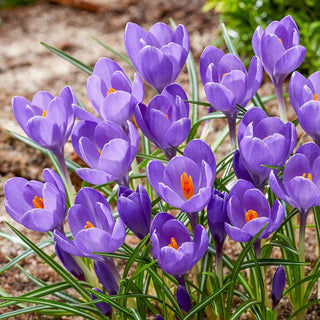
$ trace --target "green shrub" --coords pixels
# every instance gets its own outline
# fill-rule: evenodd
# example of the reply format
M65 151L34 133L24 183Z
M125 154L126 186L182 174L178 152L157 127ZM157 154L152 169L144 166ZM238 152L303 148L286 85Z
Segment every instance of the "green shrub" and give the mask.
M253 54L251 39L255 28L260 24L264 29L268 24L274 20L280 20L285 16L289 14L295 19L300 31L300 44L306 47L307 53L305 60L299 70L303 73L307 75L316 71L320 70L320 1L316 0L297 1L287 0L208 0L202 10L207 11L212 9L221 14L221 18L226 24L234 44L239 53L245 60L250 58ZM215 44L219 44L219 39Z

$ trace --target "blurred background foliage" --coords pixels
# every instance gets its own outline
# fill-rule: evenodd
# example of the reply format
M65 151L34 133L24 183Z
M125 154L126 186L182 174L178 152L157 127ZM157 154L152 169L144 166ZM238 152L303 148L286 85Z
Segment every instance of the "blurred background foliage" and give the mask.
M3 9L12 8L16 6L27 5L31 4L35 2L35 0L0 0L0 9Z
M288 0L208 0L202 9L206 12L213 9L220 14L222 21L225 23L234 44L239 54L247 65L253 54L251 39L255 28L260 24L264 30L268 24L274 20L280 20L285 16L290 14L296 22L300 31L300 44L306 47L307 52L305 60L299 69L304 75L308 76L312 73L320 70L320 0L314 0L296 1ZM222 35L214 43L215 46L221 46L224 41Z

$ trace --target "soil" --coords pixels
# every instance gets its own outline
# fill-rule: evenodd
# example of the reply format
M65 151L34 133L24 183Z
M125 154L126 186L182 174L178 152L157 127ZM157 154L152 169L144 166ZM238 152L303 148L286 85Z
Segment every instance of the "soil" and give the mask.
M29 6L0 11L1 26L0 68L0 232L11 233L5 222L9 222L36 243L47 236L39 233L27 230L13 221L5 211L3 186L6 180L17 175L29 179L42 180L42 170L47 167L51 167L51 163L44 155L12 137L7 130L24 135L14 118L11 109L11 98L16 95L21 95L30 100L37 91L46 90L57 96L65 85L70 84L85 104L90 105L86 93L86 80L88 75L47 50L40 42L44 42L69 54L92 67L101 56L112 58L118 62L128 73L132 72L122 61L93 40L94 37L124 55L123 33L126 23L130 21L137 23L145 29L159 21L169 24L172 17L177 24L184 24L189 32L192 52L197 63L204 48L216 39L219 28L219 17L212 11L205 14L201 10L205 0L181 0L177 1L161 0L56 0L50 1L40 0ZM0 275L0 288L16 297L35 288L16 266ZM36 257L30 256L19 264L33 275L44 281L51 283L59 280L57 274ZM22 247L5 239L0 236L0 268L22 251ZM307 244L306 248L307 261L314 264L316 259L316 232L310 228L307 233ZM287 319L292 310L288 301L282 301L280 307L280 319ZM236 257L240 250L236 243L228 241L225 249L227 254ZM209 136L209 142L213 142L219 130L225 126L225 121L216 121L213 130ZM320 319L320 306L316 305L309 309L307 319ZM177 80L189 93L188 80L185 68ZM32 314L26 314L12 319L51 319L51 317ZM229 146L225 144L216 154L217 161L229 151ZM272 87L267 80L260 92L268 94ZM69 157L74 156L71 145L67 145L65 154ZM200 100L206 101L203 89L201 89ZM152 91L147 91L146 102L152 97ZM1 309L1 314L14 308ZM274 110L274 105L269 103L270 110ZM250 319L244 315L240 319ZM132 244L137 241L131 237ZM73 181L77 185L76 176ZM316 289L313 298L317 295ZM289 117L295 117L292 113ZM272 277L271 272L267 276Z

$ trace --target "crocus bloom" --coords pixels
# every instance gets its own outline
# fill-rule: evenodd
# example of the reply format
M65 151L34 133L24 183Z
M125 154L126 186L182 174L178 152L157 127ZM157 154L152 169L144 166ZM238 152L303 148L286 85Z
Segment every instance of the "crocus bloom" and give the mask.
M227 206L228 216L231 224L225 223L226 232L234 241L245 242L249 241L268 223L268 225L259 237L259 239L264 239L266 238L279 227L283 220L284 216L284 208L278 200L275 201L271 210L270 209L267 199L262 192L254 187L249 181L239 179L235 184L230 191L229 197L228 208Z
M280 21L273 21L264 31L261 26L257 27L253 35L252 42L253 49L255 53L261 60L264 68L274 85L279 107L280 116L283 121L286 121L286 115L283 94L283 81L291 72L298 68L305 58L306 49L298 43L300 43L299 31L295 22L290 15L285 17Z
M308 143L301 146L289 160L286 165L283 172L283 183L278 177L276 173L272 171L270 175L270 187L277 196L287 202L294 207L299 209L302 214L307 214L312 207L320 205L320 175L319 171L320 159L320 147L313 143Z
M279 302L282 296L285 286L286 281L286 277L284 269L282 265L280 265L277 269L274 275L272 285L272 291L271 293L273 305L272 308L275 309Z
M234 168L237 175L239 174L238 178L245 178L245 169L247 172L246 176L250 175L252 181L255 186L262 191L268 179L269 175L271 169L261 166L263 165L278 166L282 166L290 155L294 148L296 143L296 131L295 126L291 123L284 124L279 118L273 117L268 117L262 109L258 108L252 108L244 116L240 123L238 133L238 137L239 153L235 151L234 162Z
M126 225L138 238L142 239L149 233L151 220L151 214L152 208L150 199L145 189L140 185L138 185L136 191L136 192L128 188L121 186L118 191L117 207L119 215Z
M154 97L151 101L148 107L141 103L136 106L135 116L138 125L146 137L165 153L168 159L170 159L175 155L176 151L175 149L186 139L189 133L191 125L191 122L189 118L189 104L183 100L188 100L187 95L180 85L176 84L171 84L164 89L161 94Z
M264 68L274 84L282 83L286 76L300 66L304 59L306 53L306 49L298 43L300 43L299 31L295 22L289 14L280 21L274 21L267 26L264 31L261 26L257 27L253 35L252 42L253 49L255 53L261 60Z
M82 188L77 195L75 199L75 204L68 210L68 221L74 240L72 241L58 231L55 231L55 240L62 249L76 256L87 257L95 259L100 257L96 254L91 253L94 252L115 252L123 243L126 235L125 226L121 218L118 218L115 222L107 200L97 190L89 188Z
M315 72L307 79L302 75L298 72L294 72L290 78L289 87L289 96L293 107L297 115L300 124L304 131L309 134L318 146L320 146L320 130L319 126L320 120L320 103L319 99L320 93L320 72Z
M189 294L184 286L180 285L178 285L176 296L177 296L177 301L180 308L182 310L186 312L188 312L192 309L192 305L191 300Z
M222 112L228 117L235 118L238 111L236 107L238 105L245 107L250 99L252 98L258 89L261 83L263 74L262 65L259 58L255 55L250 62L248 73L239 58L233 54L226 54L214 46L207 46L200 57L200 73L202 82L205 88L205 92L208 99L213 108Z
M65 189L62 181L58 174L51 169L45 169L43 172L44 183L39 181L33 180L29 181L21 177L15 177L10 179L5 183L4 190L6 199L5 202L5 208L9 214L14 220L32 230L42 232L47 232L56 229L63 230L63 223L66 216L66 198Z
M99 280L103 286L110 295L115 295L117 294L119 290L120 276L117 270L113 260L114 259L106 257L102 259L95 259L94 262L94 268L97 276Z
M41 91L35 94L31 102L21 96L17 96L12 99L12 110L17 121L26 134L33 140L41 146L53 152L56 156L61 157L66 142L69 137L74 124L75 117L73 108L76 104L77 100L70 86L66 86L60 93L59 97L55 97L46 91Z
M95 305L100 312L104 315L106 316L110 316L112 312L112 307L108 304L105 302L98 302L100 303L95 303ZM91 297L92 301L99 299L92 293L91 292ZM105 294L102 291L97 288L93 288L93 290L100 293L101 294Z
M212 191L212 186L215 178L216 166L214 156L210 148L204 141L195 139L188 143L184 151L183 156L176 156L170 160L166 167L159 160L154 160L149 163L147 167L147 174L148 180L158 195L170 205L181 209L181 211L189 213L196 212L203 209L208 203L211 197Z
M75 150L81 159L85 161L90 168L82 168L75 170L80 178L92 184L104 184L111 181L115 181L119 184L128 186L128 173L132 162L135 157L138 147L139 141L139 137L136 129L132 123L128 121L128 135L123 131L121 127L114 123L109 121L104 121L96 122L83 120L77 123L72 134L72 143Z
M205 228L201 225L196 226L193 240L191 239L189 231L184 224L167 213L161 212L156 215L152 222L151 227L152 253L158 261L160 268L169 274L179 277L184 275L188 271L200 260L205 253L208 247L208 236Z
M127 53L133 64L136 69L146 81L159 93L168 85L174 82L185 63L189 52L189 37L186 28L180 24L173 33L170 27L163 23L159 22L152 26L147 33L139 25L129 22L126 26L124 40Z
M107 58L100 58L94 67L93 74L87 79L87 90L88 96L96 112L102 119L114 122L123 127L126 126L126 121L130 119L134 112L135 105L143 101L144 93L143 83L141 77L136 73L132 85L129 79L119 65L115 62Z

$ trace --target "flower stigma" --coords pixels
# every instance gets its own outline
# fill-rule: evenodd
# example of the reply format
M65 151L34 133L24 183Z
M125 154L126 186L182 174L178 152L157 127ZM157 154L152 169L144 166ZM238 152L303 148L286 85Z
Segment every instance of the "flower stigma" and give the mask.
M169 243L168 247L171 247L175 249L176 250L178 250L178 245L174 237L172 237L170 241L170 245Z
M186 200L188 200L193 196L194 192L194 187L193 183L192 178L190 175L189 178L186 172L182 172L184 173L181 176L181 186L183 193L184 196Z
M95 226L89 221L87 221L85 226L84 227L85 230L88 230L88 228L95 228Z
M114 88L110 87L109 89L108 87L107 96L112 93L116 92L116 90Z
M32 201L33 204L35 208L40 209L44 209L44 202L43 198L39 198L38 196L35 196Z
M306 178L310 180L311 181L312 181L312 177L311 173L305 174L307 173L303 173L302 176L304 178Z
M248 222L259 217L257 212L254 210L250 210L252 209L248 210L245 214L245 218L246 222Z

